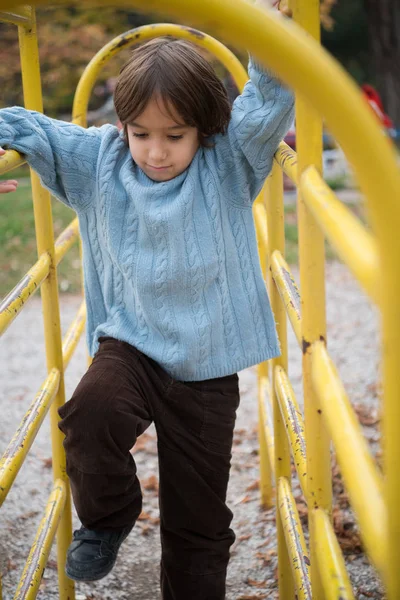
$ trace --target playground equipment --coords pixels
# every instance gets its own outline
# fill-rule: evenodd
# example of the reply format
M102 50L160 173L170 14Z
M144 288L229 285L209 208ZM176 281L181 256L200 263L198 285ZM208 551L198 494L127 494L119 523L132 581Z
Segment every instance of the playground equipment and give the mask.
M255 204L254 213L258 231L260 253L281 340L282 356L259 367L260 454L262 503L272 505L272 476L275 480L280 599L349 599L354 597L331 522L331 498L330 445L332 440L352 505L360 525L366 551L383 580L389 600L397 600L400 588L400 510L400 477L397 461L400 451L400 440L397 431L400 416L398 364L400 351L400 321L397 300L400 296L400 279L397 272L400 253L400 177L395 154L356 87L336 63L318 46L319 0L293 0L295 25L238 0L232 5L231 0L147 0L145 8L140 0L114 0L115 5L161 12L192 22L250 53L275 70L298 93L296 115L297 155L283 144L278 148L272 174L267 181L265 193ZM39 260L3 302L0 313L0 332L5 330L40 284L44 309L47 365L49 374L0 462L0 502L3 502L49 408L52 424L54 488L14 598L35 598L53 539L57 530L60 600L74 599L73 583L64 574L65 553L71 536L70 502L61 435L57 428L57 409L64 401L64 372L84 325L84 305L62 342L60 333L56 267L78 235L77 221L72 222L54 244L49 194L40 187L37 175L31 174ZM379 309L382 320L384 474L374 464L352 408L327 351L324 284L324 240L325 235ZM74 120L84 126L89 95L101 65L123 46L168 33L187 38L211 50L232 73L239 87L246 77L236 59L217 42L195 30L163 24L126 33L106 46L88 66L78 87L74 105ZM322 116L347 156L366 198L374 234L369 233L327 187L321 177ZM29 109L42 110L34 9L13 0L0 0L0 17L19 26L25 104ZM298 185L300 294L284 257L282 170ZM298 406L287 373L286 314L290 321L303 354L304 418ZM308 553L291 490L291 452L308 506L310 538ZM0 159L0 172L6 172L24 160L12 150ZM272 402L273 429L268 420L266 401Z

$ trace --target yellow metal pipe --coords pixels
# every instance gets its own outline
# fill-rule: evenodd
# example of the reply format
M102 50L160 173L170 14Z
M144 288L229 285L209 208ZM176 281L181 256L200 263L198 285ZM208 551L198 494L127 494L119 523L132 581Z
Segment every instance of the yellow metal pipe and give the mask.
M290 453L284 425L275 389L275 367L280 366L287 370L287 346L286 313L272 276L270 268L268 272L267 283L272 310L275 318L281 349L281 356L270 361L271 402L273 407L275 458L275 477L277 482L281 477L286 477L290 481L291 474ZM282 171L274 160L271 174L267 180L266 195L266 202L268 237L269 251L279 250L284 254L285 236L284 229L283 180ZM279 596L288 600L294 599L293 579L291 575L289 558L280 513L277 512L278 567Z
M298 180L297 167L297 155L295 151L291 148L284 142L281 142L275 154L275 159L286 175L291 179L293 183L297 184Z
M41 292L43 312L47 368L48 372L55 368L60 372L60 381L56 397L50 409L53 467L53 475L55 480L62 479L67 487L65 511L62 516L57 541L59 596L60 600L74 600L74 584L66 575L64 569L65 559L68 547L72 538L72 529L71 506L62 433L58 428L58 409L65 403L65 395L59 305L52 216L50 193L41 187L39 178L33 171L31 175L37 247L39 256L46 252L50 255L51 261L49 274L42 284ZM32 9L32 18L29 28L19 27L19 39L22 77L25 105L27 109L43 111L38 47L37 42L35 13Z
M3 455L0 461L0 506L2 505L20 469L46 415L51 404L57 392L60 380L60 373L54 368L49 374L28 410L25 414L21 423Z
M191 28L180 25L160 23L139 27L119 35L103 47L91 60L84 71L78 84L74 100L72 116L75 123L86 126L86 117L90 94L92 89L101 70L108 61L122 50L158 36L171 36L185 39L207 50L217 57L220 61L232 75L240 91L248 79L248 75L240 62L232 52L217 40L206 34Z
M300 269L302 345L303 357L303 387L307 453L307 502L309 510L310 549L311 563L311 577L314 600L325 600L316 562L316 550L313 511L316 507L322 507L329 513L331 512L332 496L330 453L330 443L320 415L318 401L313 391L311 379L311 343L318 339L326 339L324 237L318 225L306 206L300 190L298 190L299 265ZM298 160L297 173L299 178L304 170L311 164L322 170L322 120L306 97L298 92L296 96L296 147ZM320 0L293 0L293 18L318 44L320 39Z
M14 600L33 600L36 598L51 548L63 511L66 502L68 491L65 482L59 479L54 482L54 487L47 503L44 516L41 522L31 549L20 581L14 596Z
M275 386L280 407L292 453L303 495L307 498L307 459L306 454L305 431L303 417L296 399L294 392L287 375L283 368L278 366L275 369Z
M0 336L2 335L17 316L30 298L39 288L41 284L48 274L51 260L48 253L43 253L39 259L24 276L18 284L14 288L4 299L0 304Z
M272 254L271 261L271 269L273 277L290 321L297 340L300 346L302 346L301 327L301 299L299 291L289 266L279 251L275 250Z
M272 507L274 503L273 492L273 485L275 458L273 430L272 432L267 405L270 401L270 388L268 378L265 372L265 363L258 365L258 422L260 469L260 486L261 504L266 508Z
M301 600L313 600L309 572L310 561L295 501L292 494L290 484L285 477L280 477L277 485L278 491L278 500L279 512L283 525L286 543L289 553L291 569L296 591L296 599Z
M80 338L84 330L86 318L86 305L84 301L81 305L75 318L71 324L63 340L63 350L64 370L66 369L79 341Z
M58 265L70 248L75 242L79 237L79 227L78 218L75 218L64 230L58 237L55 243L55 259L56 265Z
M258 380L258 429L260 472L260 490L261 504L266 508L272 507L274 503L273 492L273 481L275 460L274 449L274 441L265 404L267 396L269 403L271 400L268 391L268 362L259 363L257 370ZM253 214L255 222L257 238L258 250L261 269L265 280L267 272L268 248L268 236L266 220L267 218L264 203L264 194L260 193L253 206Z
M253 206L253 213L256 227L258 247L261 265L264 277L266 276L268 255L268 240L267 217L265 207L263 203L263 194L260 195Z
M6 173L22 165L26 162L25 158L17 152L13 150L7 150L5 154L0 157L0 174Z
M349 580L341 550L328 515L321 509L316 509L314 514L317 552L317 558L319 571L326 598L326 600L354 600L351 584Z
M273 409L272 404L272 396L270 383L267 370L264 371L261 377L261 383L264 393L263 413L264 419L267 444L270 464L272 465L272 473L274 477L275 457L275 453L273 429L273 425L271 419ZM267 363L262 363L267 367L268 367Z
M387 512L384 501L383 492L383 480L375 464L363 435L358 421L334 366L323 343L315 342L312 357L312 375L314 388L320 400L321 414L335 446L336 454L351 502L354 511L360 525L360 529L367 552L381 574L385 575L388 558L386 545L387 531Z
M322 178L315 168L312 166L304 171L300 179L300 189L304 200L319 225L340 257L348 266L367 293L374 301L378 303L379 285L379 268L378 245L374 238L359 221L349 209L343 205Z
M272 485L274 464L271 460L274 454L273 437L270 430L267 412L265 406L265 386L264 379L261 374L262 372L262 365L258 365L258 431L259 449L260 471L260 489L261 503L264 508L270 508L274 505L273 494L273 483Z

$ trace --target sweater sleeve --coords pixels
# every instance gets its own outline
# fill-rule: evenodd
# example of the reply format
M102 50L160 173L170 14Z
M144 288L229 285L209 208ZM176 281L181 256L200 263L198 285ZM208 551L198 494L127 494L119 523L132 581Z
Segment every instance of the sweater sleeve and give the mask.
M97 161L102 137L102 128L93 127L86 129L79 126L50 118L40 113L19 107L14 107L0 110L0 146L6 149L13 149L24 155L28 163L38 174L43 185L61 201L77 211L87 208L94 199Z
M216 161L220 180L228 186L230 200L236 204L247 204L253 202L260 191L265 180L272 168L273 157L279 144L292 124L294 117L294 95L270 73L250 58L248 71L250 79L247 83L242 93L234 102L230 121L226 135L215 136L213 154Z

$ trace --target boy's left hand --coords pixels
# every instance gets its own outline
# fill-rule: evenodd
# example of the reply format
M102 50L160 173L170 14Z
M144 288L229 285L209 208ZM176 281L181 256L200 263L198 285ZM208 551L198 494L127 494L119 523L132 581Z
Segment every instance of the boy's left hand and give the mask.
M19 183L15 180L6 180L4 181L0 181L0 194L6 193L13 192L15 191ZM0 147L0 156L3 156L6 152L3 148Z

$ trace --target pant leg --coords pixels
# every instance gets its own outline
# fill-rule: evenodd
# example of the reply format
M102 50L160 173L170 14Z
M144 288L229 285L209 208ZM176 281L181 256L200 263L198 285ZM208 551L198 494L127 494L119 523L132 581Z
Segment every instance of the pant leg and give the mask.
M67 473L70 479L72 495L78 515L83 525L90 529L119 529L134 524L141 511L142 505L141 489L136 473L136 466L130 451L139 435L149 426L152 420L151 411L142 390L141 381L143 374L137 351L126 344L107 337L102 343L89 369L82 379L69 402L59 409L61 419L59 426L65 437L64 444L67 460Z
M235 538L230 526L233 515L225 503L229 477L233 432L237 408L239 403L238 378L235 376L186 384L176 382L171 386L160 410L155 411L155 422L158 434L160 481L160 506L162 550L161 585L163 600L224 600L226 572L229 559L229 550Z

